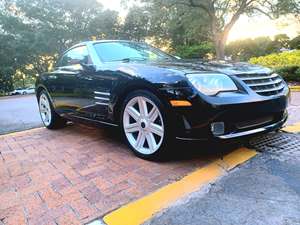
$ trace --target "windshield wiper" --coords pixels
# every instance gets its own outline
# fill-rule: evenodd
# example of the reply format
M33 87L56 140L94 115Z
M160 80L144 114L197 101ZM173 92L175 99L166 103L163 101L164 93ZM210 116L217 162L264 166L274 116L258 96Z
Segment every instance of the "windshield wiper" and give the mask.
M127 58L126 58L114 60L112 61L120 61L124 62L137 61L146 61L147 59L148 58L136 57L129 57Z

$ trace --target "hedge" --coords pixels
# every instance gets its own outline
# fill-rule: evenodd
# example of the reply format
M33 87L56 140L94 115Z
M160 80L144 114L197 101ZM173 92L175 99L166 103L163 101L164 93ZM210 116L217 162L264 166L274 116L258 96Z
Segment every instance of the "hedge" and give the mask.
M282 75L285 80L288 81L296 81L300 82L300 50L294 50L296 51L284 52L275 54L271 54L266 56L258 57L254 57L249 60L250 63L264 66L272 68L281 75Z

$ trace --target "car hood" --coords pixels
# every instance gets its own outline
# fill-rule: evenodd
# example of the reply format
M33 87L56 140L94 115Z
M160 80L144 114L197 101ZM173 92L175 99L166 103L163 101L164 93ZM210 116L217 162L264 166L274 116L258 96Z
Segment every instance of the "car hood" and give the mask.
M190 60L175 60L177 61L154 62L134 63L136 62L126 63L122 63L121 68L129 68L137 71L140 70L149 70L147 69L156 70L165 70L173 72L177 71L177 72L186 74L190 73L205 72L218 72L223 73L229 75L243 74L245 73L249 74L256 73L270 73L271 71L270 69L256 65L251 64L242 62L217 61L212 61Z
M265 73L270 73L272 70L257 65L253 65L248 63L240 63L221 61L212 61L190 60L171 60L173 61L155 62L127 62L116 64L107 64L112 70L118 71L131 76L141 77L151 82L158 83L173 83L185 80L185 75L193 73L202 73L215 72L222 73L228 75L246 74Z
M243 62L215 61L211 61L191 60L179 60L177 61L168 61L160 63L150 63L150 65L165 69L178 70L186 74L190 73L205 72L216 72L223 73L229 75L233 75L247 73L247 74L256 73L268 73L272 71L268 68Z

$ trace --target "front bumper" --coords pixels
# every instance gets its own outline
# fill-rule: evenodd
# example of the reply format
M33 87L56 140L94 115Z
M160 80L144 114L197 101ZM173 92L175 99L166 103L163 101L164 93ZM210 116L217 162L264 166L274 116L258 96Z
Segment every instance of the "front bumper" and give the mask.
M224 139L229 139L241 137L252 135L260 133L265 133L273 131L278 129L282 127L286 121L288 117L287 113L283 118L283 119L279 121L269 125L267 125L263 127L258 128L246 131L243 131L229 134L216 136L217 138Z
M217 105L213 98L208 100L199 96L189 99L192 103L192 107L179 108L175 108L174 127L176 139L185 140L204 140L215 139L224 140L231 139L253 135L260 133L270 132L281 128L288 118L287 109L289 98L289 91L287 88L281 95L268 97L262 97L253 95L243 96L235 96L227 98L223 98L220 102L221 97L217 99ZM222 122L225 126L224 133L217 135L212 132L211 124L217 122Z

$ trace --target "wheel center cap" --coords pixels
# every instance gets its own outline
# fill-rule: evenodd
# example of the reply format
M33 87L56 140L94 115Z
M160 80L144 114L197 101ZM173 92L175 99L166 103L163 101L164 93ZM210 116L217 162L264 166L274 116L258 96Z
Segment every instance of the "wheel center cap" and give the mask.
M147 121L143 119L140 121L140 126L142 129L146 129L148 124L147 125Z

